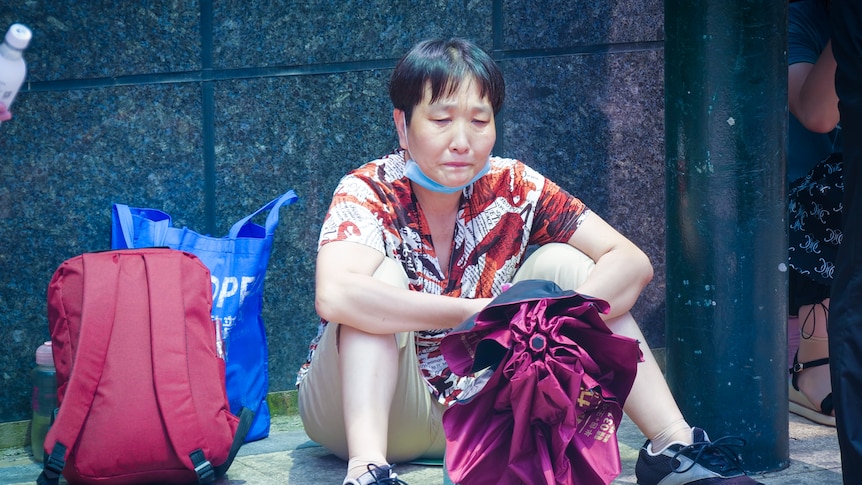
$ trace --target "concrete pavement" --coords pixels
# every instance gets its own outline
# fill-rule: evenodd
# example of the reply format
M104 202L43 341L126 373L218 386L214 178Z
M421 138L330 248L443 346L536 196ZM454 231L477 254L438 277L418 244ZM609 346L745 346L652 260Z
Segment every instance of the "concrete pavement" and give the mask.
M325 484L340 485L346 464L307 438L296 414L274 416L270 438L244 445L228 473L217 485L308 485ZM766 485L836 485L842 483L839 451L834 428L825 427L790 414L790 466L785 470L754 476ZM40 466L32 461L27 449L22 448L0 449L0 485L34 484L40 472ZM639 448L645 439L629 419L625 417L618 436L623 463L621 475L612 483L617 484L635 484L634 468ZM405 464L399 464L396 469L401 478L411 485L441 485L443 481L442 467Z

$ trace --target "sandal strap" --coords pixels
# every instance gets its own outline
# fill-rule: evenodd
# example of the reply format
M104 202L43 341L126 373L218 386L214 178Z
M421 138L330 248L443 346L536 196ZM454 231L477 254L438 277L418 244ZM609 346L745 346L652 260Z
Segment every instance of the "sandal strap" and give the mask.
M828 357L817 359L807 362L798 362L798 351L794 356L794 361L793 366L789 370L790 375L792 376L791 383L794 389L801 392L797 384L798 374L803 370L829 364L829 359ZM832 415L834 408L833 395L831 392L821 401L820 408L820 413L827 415Z
M829 357L823 358L814 360L807 362L799 362L795 357L793 366L789 370L790 375L797 374L803 370L829 364Z
M833 395L831 392L821 401L820 407L821 413L828 415L832 415L834 410Z

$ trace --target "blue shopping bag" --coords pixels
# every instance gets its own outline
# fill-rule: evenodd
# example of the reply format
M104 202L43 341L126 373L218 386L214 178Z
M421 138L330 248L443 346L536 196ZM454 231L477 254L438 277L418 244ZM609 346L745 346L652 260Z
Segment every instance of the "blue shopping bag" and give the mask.
M269 436L270 414L266 400L268 389L268 353L265 328L261 314L265 274L271 252L274 232L278 224L280 208L298 200L292 189L235 223L227 236L219 238L200 234L187 228L173 228L170 216L160 210L130 207L123 204L114 204L112 208L112 249L155 247L168 247L188 252L197 256L210 269L213 294L212 318L221 334L222 350L226 366L226 387L231 410L235 415L244 407L254 411L255 417L245 441L254 441ZM253 223L252 219L269 210L264 226Z

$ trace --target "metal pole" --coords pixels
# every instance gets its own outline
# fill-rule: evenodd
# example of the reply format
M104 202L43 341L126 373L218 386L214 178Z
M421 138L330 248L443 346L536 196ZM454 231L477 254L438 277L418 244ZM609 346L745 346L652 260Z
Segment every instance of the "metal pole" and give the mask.
M668 381L689 423L706 429L712 439L729 434L742 436L748 443L741 454L748 472L782 469L789 465L787 371L787 235L785 169L787 114L786 2L770 0L665 0L665 93L667 241L667 313L666 340Z

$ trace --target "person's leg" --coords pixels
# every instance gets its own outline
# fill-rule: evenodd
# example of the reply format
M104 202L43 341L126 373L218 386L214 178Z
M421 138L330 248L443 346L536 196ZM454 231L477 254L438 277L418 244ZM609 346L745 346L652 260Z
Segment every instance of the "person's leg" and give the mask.
M638 366L637 375L623 410L653 444L654 449L660 450L673 442L692 443L692 429L684 419L660 369L637 323L630 313L618 317L605 322L614 333L638 340L644 359ZM588 275L594 266L594 262L581 252L567 244L547 244L537 249L524 263L512 281L515 282L527 279L541 279L552 280L563 289L575 290Z
M605 321L612 332L638 340L644 359L639 365L633 385L624 406L624 411L648 439L640 449L635 469L638 483L645 485L703 483L737 485L756 485L756 481L745 475L738 460L728 453L725 444L718 445L723 439L711 441L704 430L692 427L686 422L640 329L631 313ZM550 244L540 248L528 258L514 278L514 282L526 279L539 279L552 280L563 289L576 290L595 265L588 257L573 247L563 244Z
M830 331L830 359L838 438L841 452L844 483L862 483L862 359L862 246L862 150L862 4L856 0L832 0L830 7L833 52L837 63L835 79L844 143L844 208L843 237L836 261L836 271L831 294Z
M379 465L410 460L423 455L442 456L445 446L445 437L442 431L442 406L432 400L419 370L412 333L393 335L372 335L345 325L329 323L314 354L310 371L301 384L299 395L300 413L308 436L348 462L348 478L355 478L366 472L368 464ZM374 276L395 286L407 287L407 279L399 265L386 258Z
M842 155L836 152L814 166L805 177L792 183L789 190L790 229L788 259L791 270L788 275L788 307L795 311L797 327L793 337L797 345L789 355L791 359L790 365L789 408L792 413L800 415L820 424L834 426L828 346L828 328L830 287L833 281L829 269L833 266L841 238L843 185Z
M795 362L803 364L814 363L829 356L827 326L830 300L828 298L819 303L801 306L799 310L800 340ZM828 363L823 365L807 366L796 374L796 385L809 401L819 409L824 398L831 393L830 368Z
M342 380L342 404L349 459L347 476L354 478L364 473L368 464L386 464L389 416L399 371L397 345L393 335L370 334L346 325L338 325L337 346L339 354L339 369Z

